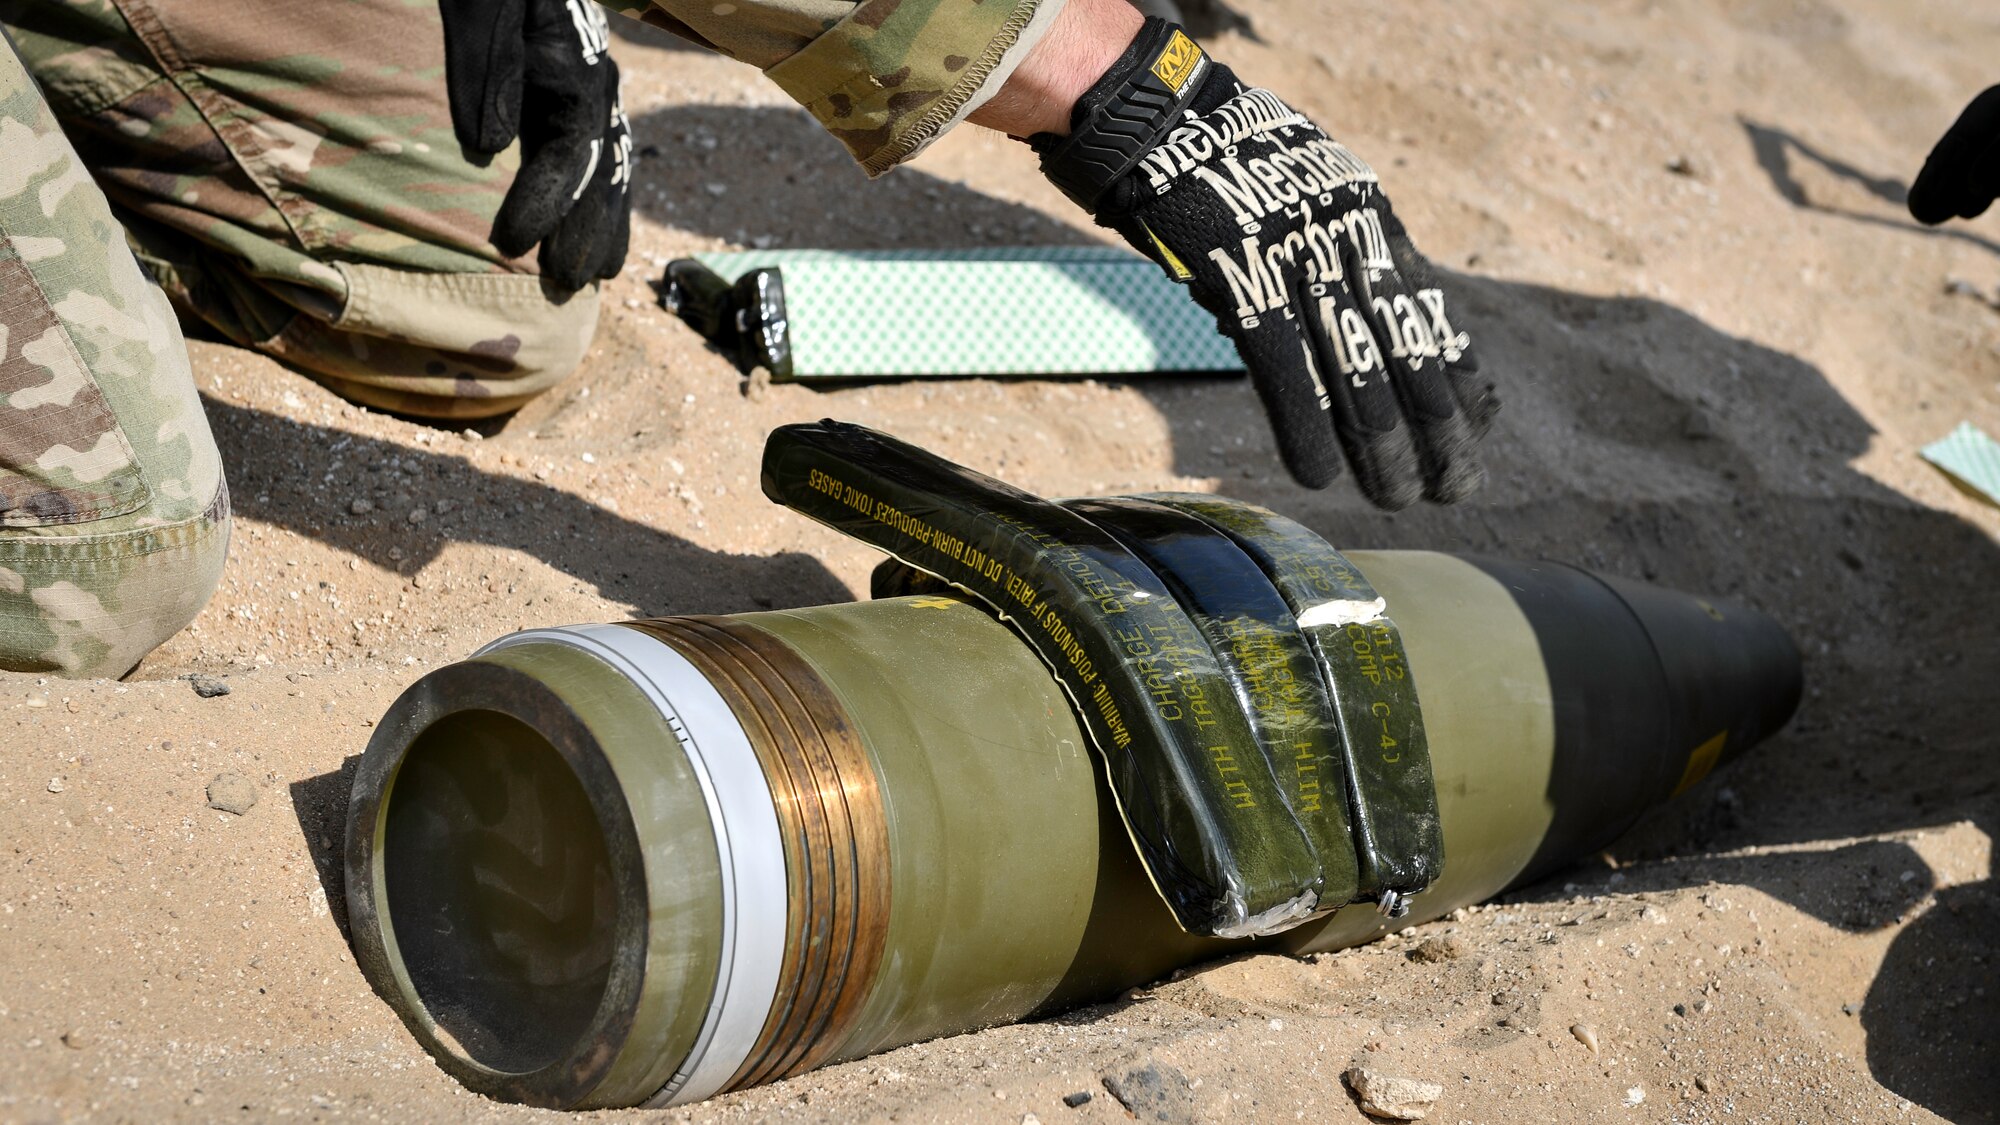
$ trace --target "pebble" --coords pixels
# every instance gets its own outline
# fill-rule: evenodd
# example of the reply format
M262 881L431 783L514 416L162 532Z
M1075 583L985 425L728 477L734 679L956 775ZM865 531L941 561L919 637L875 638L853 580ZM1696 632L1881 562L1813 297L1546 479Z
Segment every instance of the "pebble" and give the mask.
M483 434L477 430L469 427L460 431L460 437L467 442L478 442L483 440Z
M1064 1105L1070 1108L1077 1108L1091 1101L1094 1096L1090 1091L1084 1090L1064 1095L1062 1099Z
M369 514L374 510L374 503L367 497L357 497L350 503L349 508L350 513L357 516Z
M1464 940L1454 935L1444 935L1427 938L1409 951L1406 956L1411 960L1424 963L1437 963L1460 958L1470 952L1470 947Z
M421 505L410 510L406 518L408 523L415 525L421 524L428 518L429 510Z
M1342 1075L1358 1099L1362 1110L1372 1116L1391 1120L1410 1121L1421 1120L1429 1113L1443 1092L1442 1084L1424 1082L1406 1077L1389 1075L1356 1065Z
M50 778L46 788L48 792L54 794L58 794L64 792L66 787L64 782L60 777Z
M1699 178L1701 174L1701 168L1694 159L1685 154L1680 154L1671 159L1666 165L1667 170L1674 174L1691 178Z
M232 689L226 682L218 678L200 674L191 674L187 679L196 696L206 699L229 695Z
M1040 1117L1032 1112L1028 1112L1023 1114L1018 1125L1041 1125Z
M1104 1086L1111 1095L1136 1117L1143 1121L1192 1125L1196 1120L1191 1086L1184 1073L1173 1066L1150 1063L1116 1074L1103 1076Z
M1626 1089L1623 1104L1627 1109L1639 1106L1645 1101L1646 1095L1642 1086L1634 1086Z
M81 1050L90 1045L90 1036L80 1028L73 1028L63 1033L60 1038L62 1043L70 1049Z
M1641 919L1649 923L1660 925L1666 924L1669 920L1668 914L1656 906L1648 904L1642 910L1640 915Z
M1696 1076L1694 1082L1695 1086L1703 1093L1713 1093L1713 1085L1710 1079L1706 1075Z
M222 773L215 776L207 788L208 807L240 816L244 815L257 803L258 797L256 786L247 778L237 773Z
M1580 1023L1571 1026L1570 1031L1573 1036L1594 1055L1600 1054L1600 1042L1597 1032L1591 1025Z

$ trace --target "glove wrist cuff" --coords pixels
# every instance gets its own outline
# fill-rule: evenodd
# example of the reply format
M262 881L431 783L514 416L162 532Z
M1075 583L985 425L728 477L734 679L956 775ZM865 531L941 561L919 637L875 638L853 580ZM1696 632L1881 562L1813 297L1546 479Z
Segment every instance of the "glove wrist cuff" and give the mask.
M1179 25L1148 17L1135 39L1104 76L1078 99L1068 136L1041 133L1029 141L1041 156L1041 171L1060 191L1093 215L1109 187L1129 171L1168 133L1214 64Z

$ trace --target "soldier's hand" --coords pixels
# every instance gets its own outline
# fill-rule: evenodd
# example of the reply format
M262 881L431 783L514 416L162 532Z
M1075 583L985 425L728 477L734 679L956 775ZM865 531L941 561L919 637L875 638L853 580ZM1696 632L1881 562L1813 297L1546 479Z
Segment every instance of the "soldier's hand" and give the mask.
M1489 382L1482 378L1467 335L1451 319L1447 301L1366 164L1268 91L1246 87L1173 26L1154 18L1099 82L1077 102L1070 135L1033 137L1045 174L1079 204L1181 280L1237 346L1262 399L1286 465L1301 484L1323 488L1338 476L1343 456L1370 501L1398 509L1422 497L1449 503L1472 492L1484 477L1475 450L1498 405Z
M493 223L492 242L501 253L515 258L539 243L542 275L569 290L618 274L629 244L632 141L619 94L619 72L608 51L609 32L601 9L590 0L438 0L445 31L448 87L455 133L467 151L490 156L521 140L521 166Z
M1934 225L1955 217L1969 219L1982 214L2000 195L2000 86L1991 87L1975 98L1933 148L1909 192L1907 203L1911 214L1921 222Z

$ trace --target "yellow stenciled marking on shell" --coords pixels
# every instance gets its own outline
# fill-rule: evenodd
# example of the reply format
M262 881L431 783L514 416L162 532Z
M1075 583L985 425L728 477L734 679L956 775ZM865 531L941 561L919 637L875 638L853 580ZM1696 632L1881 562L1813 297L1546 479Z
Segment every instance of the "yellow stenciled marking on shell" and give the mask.
M944 597L924 597L911 602L912 607L930 609L948 609L963 604L955 599Z
M1696 747L1690 754L1684 771L1673 792L1676 797L1705 777L1714 767L1726 743L1727 730L1716 734Z

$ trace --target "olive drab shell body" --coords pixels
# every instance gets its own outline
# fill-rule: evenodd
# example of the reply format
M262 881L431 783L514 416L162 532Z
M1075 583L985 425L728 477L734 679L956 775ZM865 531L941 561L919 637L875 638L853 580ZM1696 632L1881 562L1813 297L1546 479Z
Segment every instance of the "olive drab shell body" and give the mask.
M1443 843L1443 870L1396 921L1361 902L1256 943L1189 936L1147 880L1069 702L1035 652L985 610L953 596L912 596L807 609L527 631L423 678L390 709L356 772L346 856L357 961L427 1049L473 1090L511 1100L566 1108L679 1103L928 1038L1013 1021L1104 997L1195 962L1254 947L1304 952L1341 948L1444 914L1604 846L1637 816L1783 724L1799 698L1799 657L1780 628L1752 611L1546 564L1518 564L1418 552L1349 553L1394 613L1423 702Z

